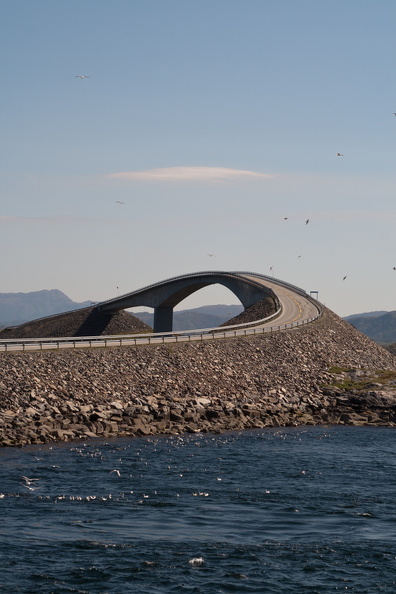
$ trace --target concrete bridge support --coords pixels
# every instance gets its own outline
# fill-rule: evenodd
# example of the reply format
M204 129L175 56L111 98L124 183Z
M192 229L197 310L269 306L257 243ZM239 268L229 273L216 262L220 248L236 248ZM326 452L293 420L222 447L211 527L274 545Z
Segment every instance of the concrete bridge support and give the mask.
M108 312L110 315L121 309L125 309L136 306L145 306L154 308L154 332L172 332L173 309L176 305L195 292L209 285L220 284L228 288L240 301L245 309L270 296L277 299L272 290L261 281L243 273L238 273L213 271L186 275L173 278L125 295L98 304L98 310L102 312Z
M173 307L160 307L162 306L154 308L154 332L165 332L172 331L173 325Z

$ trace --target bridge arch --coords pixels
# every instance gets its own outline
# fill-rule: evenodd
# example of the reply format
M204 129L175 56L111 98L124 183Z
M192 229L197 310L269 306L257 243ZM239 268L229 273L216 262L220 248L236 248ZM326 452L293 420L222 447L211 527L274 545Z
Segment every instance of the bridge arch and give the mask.
M265 286L257 280L242 273L222 272L203 272L194 274L189 274L169 279L130 293L98 304L97 309L111 315L122 309L138 306L145 306L154 308L154 332L163 332L172 331L173 319L173 310L176 305L192 294L209 285L218 284L225 286L235 295L246 309L258 302L271 296L277 300L276 296L270 288Z

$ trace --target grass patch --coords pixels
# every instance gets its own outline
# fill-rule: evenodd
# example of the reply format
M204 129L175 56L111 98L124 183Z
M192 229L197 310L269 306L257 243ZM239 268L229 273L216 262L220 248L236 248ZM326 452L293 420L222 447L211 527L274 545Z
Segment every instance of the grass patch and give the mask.
M383 383L381 382L387 383L391 381L396 381L396 371L382 370L376 371L378 380L377 378L378 383Z
M345 391L364 391L368 389L374 384L378 384L396 389L396 371L388 370L357 370L354 368L347 368L336 366L329 366L329 372L335 376L329 387L335 387ZM355 371L361 371L365 374L360 377L353 377Z

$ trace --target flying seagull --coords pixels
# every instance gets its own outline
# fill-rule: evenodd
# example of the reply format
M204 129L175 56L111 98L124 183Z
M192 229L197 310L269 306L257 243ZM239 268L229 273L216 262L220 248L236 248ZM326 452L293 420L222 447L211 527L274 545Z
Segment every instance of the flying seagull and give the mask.
M309 219L307 219L305 223L307 225L309 223Z
M30 478L26 476L22 475L21 477L26 483L30 485L33 482L38 481L41 479L35 478Z
M344 155L338 152L337 151L336 156L344 156Z
M74 77L82 79L89 78L90 78L89 76L85 75L77 75Z
M125 202L117 200L117 201L114 202L117 204L121 204L119 205L124 204L125 204Z
M208 255L207 253L208 257L214 257L214 254L209 253Z
M348 277L346 276L344 276L343 279L344 280Z

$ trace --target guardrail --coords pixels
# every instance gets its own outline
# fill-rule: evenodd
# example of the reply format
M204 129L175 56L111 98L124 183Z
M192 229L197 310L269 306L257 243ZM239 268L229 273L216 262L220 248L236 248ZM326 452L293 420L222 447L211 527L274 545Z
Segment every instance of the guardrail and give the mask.
M61 337L39 338L8 339L0 340L0 353L2 345L15 345L49 343L81 342L92 341L92 342L99 341L103 342L104 336L82 336L80 337ZM124 340L138 339L147 341L148 337L158 338L165 337L163 338L174 337L177 333L173 331L168 332L123 335ZM280 306L275 313L256 321L227 326L227 329L241 328L253 326L258 324L270 321L280 315L282 309ZM179 334L184 334L199 335L213 332L222 331L221 327L193 329L179 332ZM120 339L120 335L107 335L105 339L116 341Z
M308 319L272 326L258 326L258 324L271 320L279 316L280 310L268 317L252 322L223 327L201 329L182 332L174 332L150 334L137 334L118 336L66 337L43 339L10 339L0 341L0 352L8 352L36 350L51 350L65 348L83 348L125 346L152 345L211 340L276 332L299 327L309 324L318 319L322 314L321 304L315 302L318 312L316 316Z
M51 319L80 311L84 309L96 308L106 304L112 303L124 298L168 283L173 281L191 277L204 276L215 276L220 274L224 274L230 276L247 276L259 278L276 284L292 290L297 293L316 303L321 308L321 304L308 295L304 290L296 286L276 278L257 273L244 271L212 271L203 271L196 273L189 273L184 275L180 275L148 285L142 288L110 299L97 302L92 302L92 305L81 308L73 309L65 312L61 312L33 319L29 321L36 322L46 319ZM14 328L17 326L11 326L8 328Z
M276 278L257 273L245 271L232 271L213 270L209 271L201 271L197 273L188 273L183 275L179 275L154 283L148 285L137 290L112 298L95 303L95 307L99 307L105 305L118 301L130 296L144 292L151 289L156 288L174 281L193 277L226 275L234 277L247 276L254 277L266 280L292 290L302 295L307 295L303 289Z

